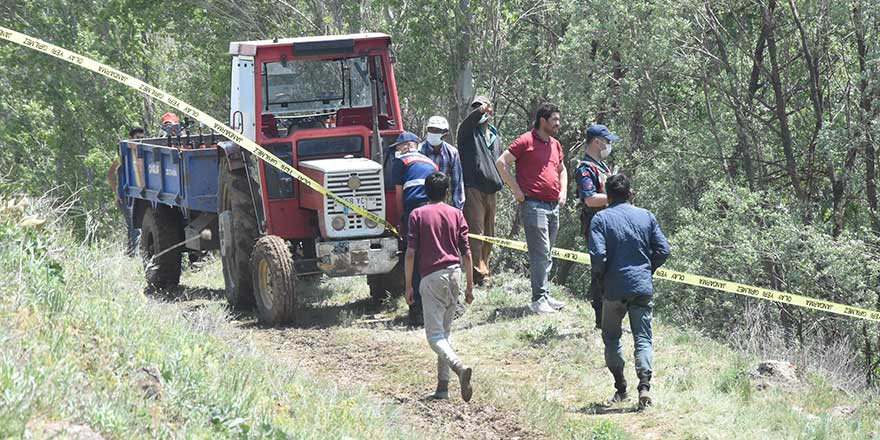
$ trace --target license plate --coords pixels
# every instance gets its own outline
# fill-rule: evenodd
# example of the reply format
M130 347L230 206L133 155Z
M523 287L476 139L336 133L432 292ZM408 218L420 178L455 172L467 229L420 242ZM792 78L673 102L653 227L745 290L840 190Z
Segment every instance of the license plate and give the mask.
M355 205L365 209L369 209L368 202L368 196L359 196L357 197L346 197L345 199L349 202ZM351 208L345 207L345 211L347 212Z

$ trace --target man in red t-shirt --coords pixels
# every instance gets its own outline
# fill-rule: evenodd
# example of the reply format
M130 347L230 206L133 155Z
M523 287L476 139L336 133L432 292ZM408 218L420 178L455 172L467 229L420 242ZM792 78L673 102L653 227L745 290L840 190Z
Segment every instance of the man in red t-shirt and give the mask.
M448 191L450 179L442 173L436 172L425 178L425 189L430 204L414 209L409 217L405 263L406 300L411 306L414 302L412 280L418 254L418 270L421 275L419 288L421 296L425 331L430 346L438 357L438 382L434 397L442 399L448 398L448 385L450 377L450 368L458 375L463 401L469 401L472 395L471 380L472 370L458 358L449 341L452 323L461 290L460 282L463 269L466 276L465 300L469 305L473 300L473 264L467 236L468 228L462 212L444 203Z
M553 136L557 134L560 126L560 111L554 104L544 103L537 109L533 130L518 137L495 162L501 177L511 189L520 207L520 216L526 235L530 267L532 298L529 308L532 312L540 314L552 313L564 307L564 303L549 296L548 275L552 266L550 252L555 242L559 226L559 207L565 205L567 185L567 172L563 161L561 144ZM515 164L515 180L508 170L510 164Z

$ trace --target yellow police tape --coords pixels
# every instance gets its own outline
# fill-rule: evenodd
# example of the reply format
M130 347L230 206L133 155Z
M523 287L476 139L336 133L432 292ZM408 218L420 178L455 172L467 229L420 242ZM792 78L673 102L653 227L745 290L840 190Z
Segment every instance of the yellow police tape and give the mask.
M358 214L379 224L383 224L390 231L397 235L397 229L384 219L337 195L294 168L233 129L200 111L183 101L167 93L126 74L91 59L43 41L0 26L0 38L37 50L100 74L174 107L196 120L210 127L272 166L290 175L310 188L337 201ZM880 322L880 312L864 309L767 289L681 272L663 269L659 269L654 274L655 278L762 299L858 318ZM583 264L590 265L590 257L586 253L557 248L551 250L552 257L568 260ZM527 251L527 245L522 242L473 234L469 234L471 238L522 251Z
M288 174L315 191L327 196L347 207L356 213L379 224L383 224L388 230L397 235L396 228L384 219L349 201L331 192L324 187L235 130L202 112L183 101L167 93L113 68L73 52L0 26L0 39L4 39L47 54L95 72L145 94L150 97L161 101L177 109L196 120L208 126L261 159L268 164Z
M754 298L774 301L851 317L875 321L880 321L880 312L797 295L703 276L660 268L654 274L654 278L746 296ZM590 256L586 253L557 248L553 248L551 252L552 257L590 265ZM469 237L497 245L526 252L527 248L526 243L510 240L473 234L469 234Z

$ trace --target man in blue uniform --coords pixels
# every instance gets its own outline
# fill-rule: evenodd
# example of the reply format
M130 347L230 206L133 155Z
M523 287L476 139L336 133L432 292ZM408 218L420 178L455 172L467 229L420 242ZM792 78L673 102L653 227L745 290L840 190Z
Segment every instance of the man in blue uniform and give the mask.
M628 314L634 343L635 367L638 379L639 406L643 408L651 404L650 387L652 368L653 349L652 345L653 273L664 264L670 254L670 247L653 214L629 203L632 194L629 179L623 174L615 174L608 179L606 187L609 206L596 214L591 222L590 229L589 250L594 277L601 279L605 288L601 327L606 365L614 377L616 393L608 400L612 403L627 400L626 381L624 377L624 362L620 340L622 333L621 325L624 315Z
M586 139L586 154L576 170L575 175L580 203L581 232L589 248L589 233L590 223L595 214L608 205L608 199L604 188L607 178L612 175L612 171L604 161L612 151L611 143L620 139L619 137L610 132L605 125L594 124L587 128ZM602 280L592 276L588 292L595 315L595 325L597 329L601 328L601 323L603 292Z
M392 179L394 184L398 206L402 208L402 215L400 231L400 237L405 238L408 232L409 217L413 210L429 203L428 197L425 189L425 178L438 170L437 165L429 158L418 152L418 144L422 141L413 132L402 132L393 146L400 155L393 162ZM414 303L410 305L409 312L410 325L419 327L423 323L421 299L418 288L421 279L416 270L412 278L412 284L414 295Z

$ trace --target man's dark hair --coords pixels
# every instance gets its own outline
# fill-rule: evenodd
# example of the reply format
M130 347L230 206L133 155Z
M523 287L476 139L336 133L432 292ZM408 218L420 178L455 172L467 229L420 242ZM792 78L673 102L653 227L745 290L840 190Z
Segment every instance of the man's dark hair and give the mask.
M129 134L129 138L133 138L135 135L140 134L145 134L145 130L141 127L139 126L135 126L130 129Z
M609 177L606 183L606 191L608 196L615 202L624 201L628 201L631 197L631 186L630 179L625 174L619 173Z
M560 113L559 108L555 105L549 102L545 102L538 108L535 115L534 126L536 130L540 128L540 121L542 118L548 120L552 117L553 113Z
M450 178L441 172L434 172L425 179L425 187L427 196L431 202L436 202L443 201L446 197L450 182Z

